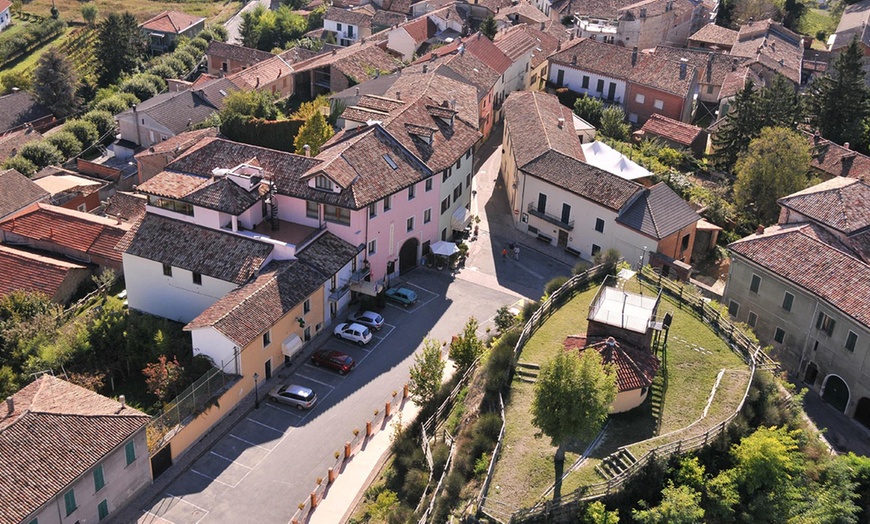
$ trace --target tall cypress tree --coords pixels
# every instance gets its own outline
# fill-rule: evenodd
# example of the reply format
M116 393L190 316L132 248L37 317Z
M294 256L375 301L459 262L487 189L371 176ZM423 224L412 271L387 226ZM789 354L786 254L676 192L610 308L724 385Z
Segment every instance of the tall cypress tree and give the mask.
M746 82L745 86L737 93L729 111L725 116L725 120L720 129L713 137L712 143L715 150L713 156L715 163L723 169L731 171L740 153L746 151L751 140L759 135L761 130L759 96L754 90L754 85L751 80Z
M116 82L123 73L133 71L146 54L147 43L134 16L128 12L121 14L112 11L103 21L98 24L98 37L95 52L100 85L107 86Z
M825 138L840 144L848 142L857 147L861 141L864 128L864 121L870 114L870 91L864 82L863 55L857 36L841 52L834 61L832 74L822 76L813 81L805 98L805 110L810 122Z
M34 72L34 95L39 102L50 110L58 117L63 118L74 112L78 104L76 96L76 91L78 83L76 73L70 61L55 48L51 48L42 55Z
M779 127L794 128L801 118L801 109L795 84L781 74L776 74L772 82L759 93L759 116L761 120L760 127Z

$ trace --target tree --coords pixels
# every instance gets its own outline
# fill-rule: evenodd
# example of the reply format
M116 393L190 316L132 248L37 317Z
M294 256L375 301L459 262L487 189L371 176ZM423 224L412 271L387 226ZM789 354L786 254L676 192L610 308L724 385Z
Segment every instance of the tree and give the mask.
M800 0L784 0L782 8L782 23L786 28L797 31L798 30L798 26L808 7Z
M23 70L11 71L0 76L0 95L11 93L15 87L16 88L26 91L30 91L32 89L33 85L32 75L28 72Z
M242 13L242 19L239 28L239 35L241 38L241 42L244 47L257 48L259 43L261 34L260 19L266 10L261 5L257 5L253 10L247 11Z
M752 141L746 154L741 156L736 165L736 181L734 185L734 202L757 222L764 224L774 223L779 215L778 199L807 187L808 183L807 175L812 157L808 141L799 133L783 127L769 127L762 130L760 137Z
M806 105L805 110L811 124L826 138L838 144L849 143L858 148L863 134L863 122L870 114L870 91L864 81L863 57L862 48L856 35L849 44L840 53L834 61L832 74L819 77L810 84L805 97Z
M440 344L437 340L426 338L423 343L423 351L415 355L415 363L410 372L409 391L414 401L421 405L427 403L435 396L441 385L445 364L441 357L441 351Z
M164 403L174 398L183 373L183 369L176 358L170 360L164 355L159 355L157 362L149 363L142 372L145 375L148 391L156 396Z
M854 478L855 473L847 460L835 459L830 462L822 473L822 484L820 489L813 490L812 496L808 497L808 507L801 512L798 522L809 522L821 524L858 524L861 507L855 502L859 495L857 489L858 485Z
M256 90L236 90L229 93L224 99L224 107L221 112L221 119L228 118L232 115L239 115L250 118L257 118L269 120L273 120L278 116L278 112L274 102L274 96L269 93Z
M79 154L82 149L82 145L75 135L68 131L62 130L52 134L46 138L46 141L55 146L62 154L65 159L71 158Z
M111 113L107 111L95 109L83 115L82 120L92 123L97 129L98 136L105 137L104 142L110 142L114 139L115 125L115 121Z
M600 132L606 136L621 141L627 140L629 136L630 127L624 123L625 117L624 111L619 106L611 106L606 108L602 111Z
M602 101L596 98L583 95L575 99L574 108L573 107L574 113L587 122L595 127L600 127L604 107Z
M692 524L703 521L705 511L700 505L701 493L686 485L675 486L670 480L668 484L662 491L663 499L659 505L648 509L634 510L632 516L639 524Z
M319 111L306 121L306 122L300 129L294 141L294 146L297 154L301 154L305 153L305 147L307 144L310 148L310 155L314 156L318 154L322 145L334 135L333 129L328 125L324 116Z
M617 395L616 374L612 365L604 365L600 354L593 350L586 350L578 356L572 352L560 351L554 358L543 365L537 379L531 411L534 425L550 438L552 445L557 446L555 460L559 463L564 462L565 448L571 439L588 442L599 432L607 418L610 405Z
M492 41L494 38L498 30L498 26L496 21L491 14L489 17L484 20L480 26L479 30L483 35Z
M98 9L96 5L88 3L84 5L81 10L81 13L83 18L90 27L94 26L96 20L98 15Z
M159 91L153 83L144 78L143 75L136 75L122 82L120 86L120 91L123 93L131 93L141 100L147 100L157 95Z
M87 148L97 142L100 137L96 126L90 121L82 119L77 119L75 120L70 120L63 126L63 130L72 133L82 144L83 148Z
M759 134L761 129L759 125L760 113L757 97L754 92L754 86L751 80L746 82L743 88L737 93L731 106L718 132L713 136L712 143L714 148L713 159L720 167L731 170L739 155L748 148L749 142Z
M33 177L38 170L35 164L29 160L19 155L17 155L6 160L3 165L3 169L14 169L20 173L28 177Z
M594 501L587 506L584 513L580 515L579 524L619 524L619 510L608 511L605 505L599 501Z
M44 140L39 140L26 143L19 151L19 155L33 163L37 171L50 165L61 163L64 159L63 155L59 149L50 143Z
M75 111L78 105L76 94L78 82L74 68L69 60L53 46L39 58L38 64L34 72L34 94L37 101L49 109L58 117L63 118Z
M495 317L494 322L499 333L504 333L516 324L518 320L517 316L506 306L503 306L498 309Z
M484 347L477 335L478 321L472 316L467 321L461 334L452 339L449 349L449 356L454 362L459 370L463 370L468 369L477 358L483 353Z
M769 84L757 93L759 110L757 115L760 121L759 132L762 127L782 127L795 128L802 118L801 106L795 84L783 75L777 73Z
M137 20L130 12L123 13L111 12L105 19L98 24L98 34L94 52L96 59L99 82L101 86L107 86L116 82L123 72L131 72L146 55L147 43L139 29Z

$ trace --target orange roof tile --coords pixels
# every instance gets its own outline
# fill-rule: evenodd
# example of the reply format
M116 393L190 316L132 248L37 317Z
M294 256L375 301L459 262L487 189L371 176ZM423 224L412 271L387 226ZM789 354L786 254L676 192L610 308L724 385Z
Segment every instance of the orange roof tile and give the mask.
M191 26L205 20L205 18L176 11L165 11L143 23L141 27L150 31L157 31L167 33L179 34Z

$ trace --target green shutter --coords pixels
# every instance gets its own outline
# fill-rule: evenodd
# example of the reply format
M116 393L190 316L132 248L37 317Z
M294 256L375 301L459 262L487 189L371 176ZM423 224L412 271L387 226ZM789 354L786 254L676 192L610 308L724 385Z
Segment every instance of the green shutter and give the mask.
M94 478L95 492L99 491L105 486L105 482L104 478L102 465L98 465L93 472Z
M67 516L74 512L77 508L76 503L74 490L70 490L64 495L64 499L66 508L66 512Z
M125 447L126 455L126 461L127 465L132 464L136 459L135 449L134 442L132 441L127 443Z
M99 503L98 508L98 516L100 522L107 517L109 513L107 500L105 499Z

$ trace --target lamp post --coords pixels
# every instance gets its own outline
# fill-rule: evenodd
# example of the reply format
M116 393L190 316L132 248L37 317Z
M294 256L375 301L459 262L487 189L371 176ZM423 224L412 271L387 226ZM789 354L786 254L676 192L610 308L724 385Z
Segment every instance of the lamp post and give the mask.
M259 409L258 385L258 381L259 377L258 373L254 372L253 377L255 384L255 409Z

